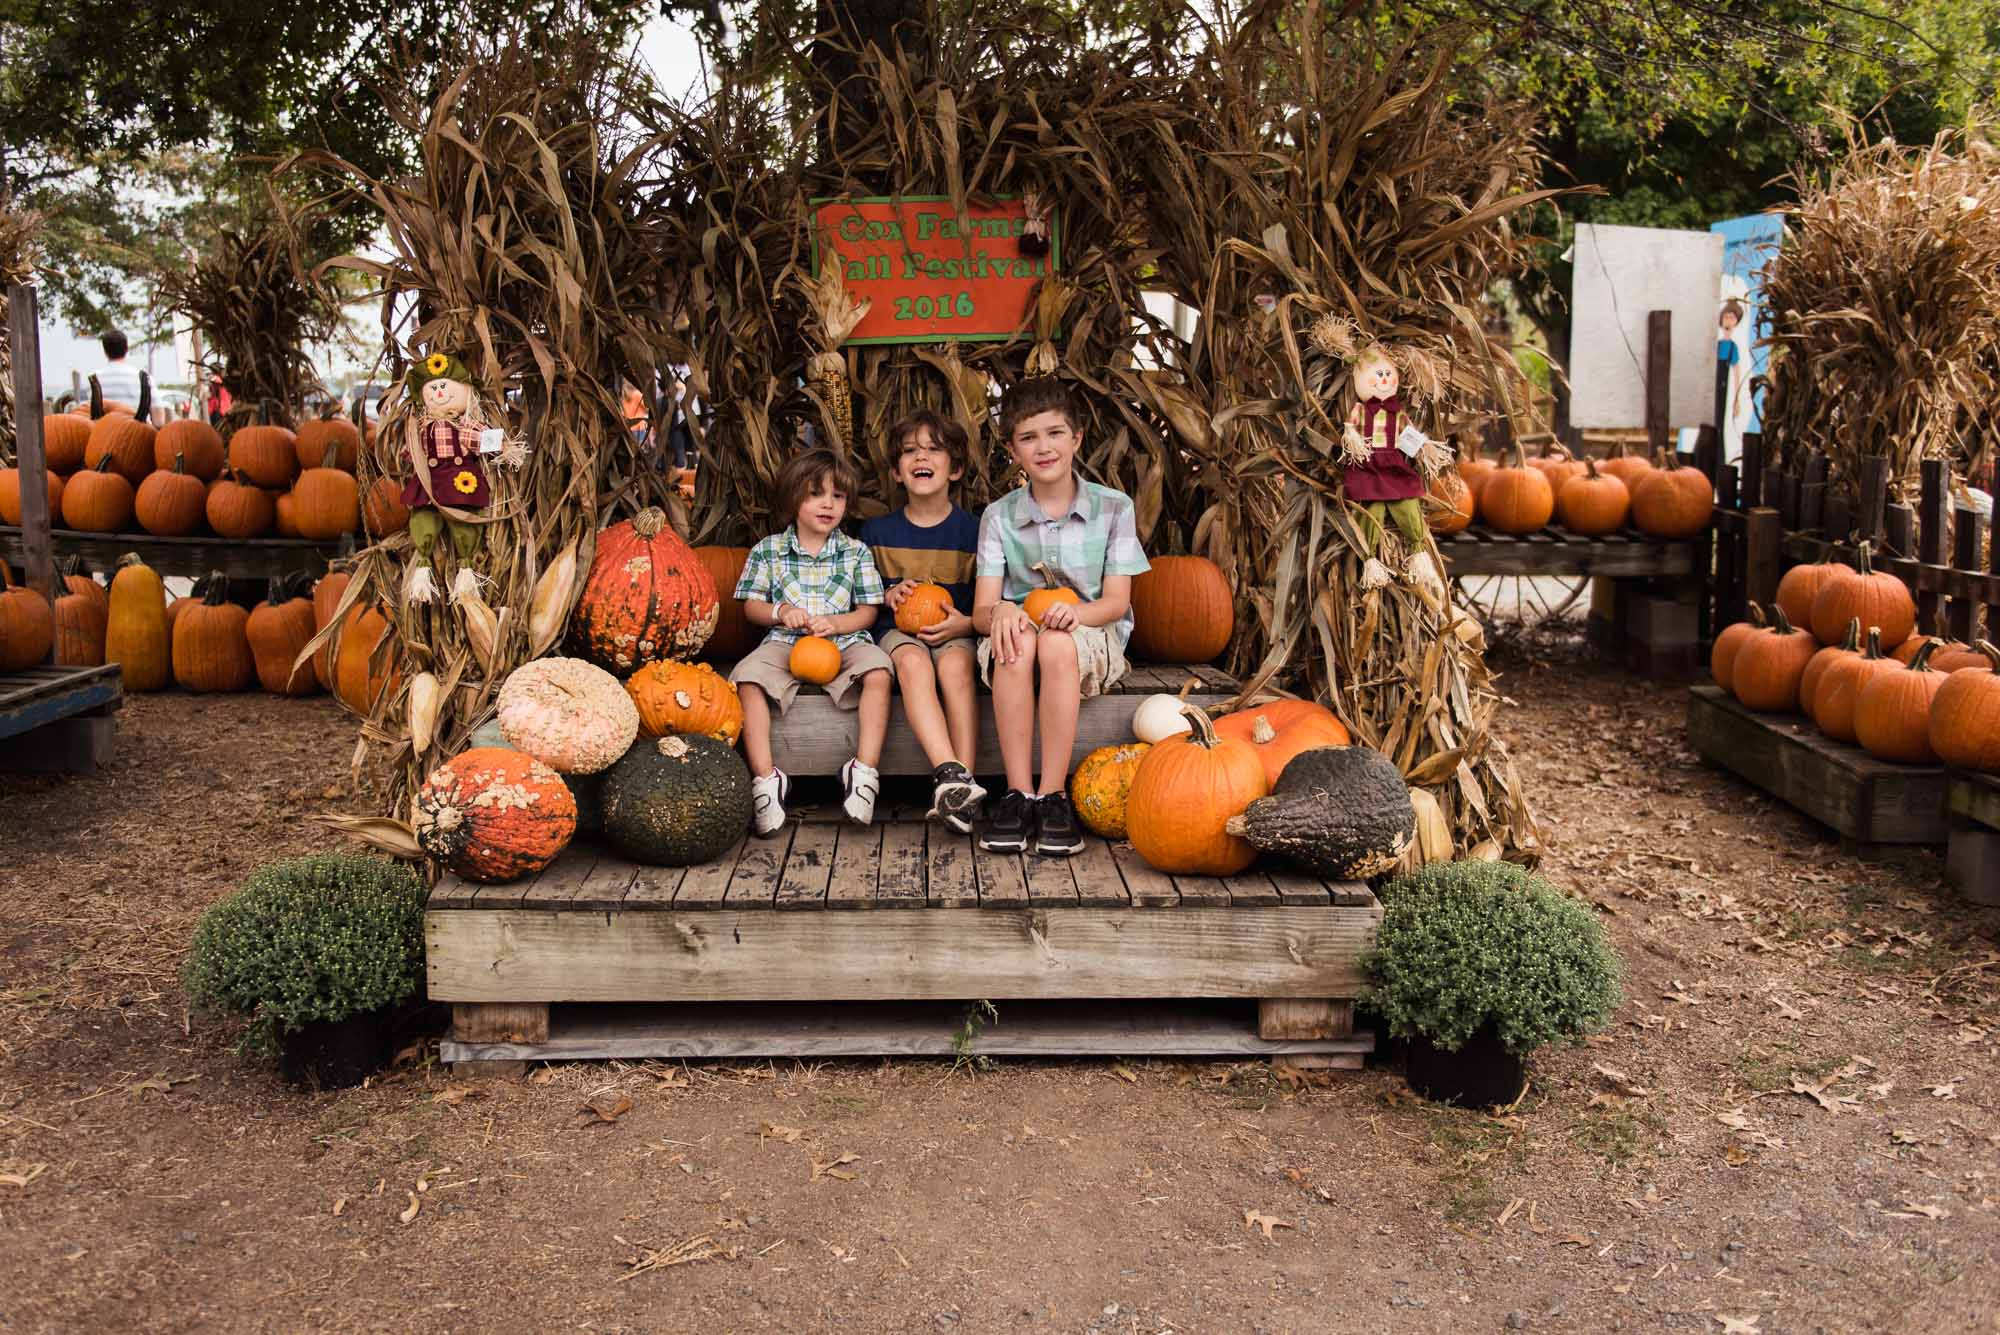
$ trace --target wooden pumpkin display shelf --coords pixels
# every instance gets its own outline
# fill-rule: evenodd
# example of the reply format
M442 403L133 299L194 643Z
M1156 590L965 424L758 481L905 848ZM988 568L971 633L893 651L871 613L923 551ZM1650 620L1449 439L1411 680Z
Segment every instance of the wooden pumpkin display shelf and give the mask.
M299 572L323 575L330 561L353 550L351 540L320 542L301 539L228 539L211 535L161 539L144 533L101 533L54 529L49 538L57 556L78 555L92 571L111 571L127 552L136 552L144 562L164 576L195 577L219 569L232 578L258 581ZM25 561L22 528L0 525L0 556L19 566Z
M1074 859L992 854L924 817L923 806L881 807L875 826L851 826L830 801L793 807L793 820L772 840L747 837L714 862L687 868L643 867L579 841L534 879L488 887L447 876L433 889L426 912L428 996L455 1009L442 1057L463 1064L606 1057L952 1055L952 1035L969 1001L998 1002L1001 1017L981 1030L976 1052L1280 1055L1302 1063L1357 1067L1374 1042L1353 1032L1352 1009L1382 910L1365 884L1330 883L1262 862L1235 878L1171 877L1149 868L1130 848L1091 837ZM1093 701L1105 740L1128 740L1133 693L1178 689L1193 674L1205 684L1191 699L1228 700L1237 683L1212 668L1138 668L1120 695ZM782 732L825 732L832 719L802 729L806 696L781 724ZM790 745L838 749L840 742L803 736ZM893 725L884 770L901 744Z
M1450 576L1520 575L1582 575L1611 578L1677 577L1690 575L1695 569L1695 542L1657 539L1630 528L1600 537L1587 537L1552 528L1525 535L1510 535L1475 525L1455 534L1434 537Z

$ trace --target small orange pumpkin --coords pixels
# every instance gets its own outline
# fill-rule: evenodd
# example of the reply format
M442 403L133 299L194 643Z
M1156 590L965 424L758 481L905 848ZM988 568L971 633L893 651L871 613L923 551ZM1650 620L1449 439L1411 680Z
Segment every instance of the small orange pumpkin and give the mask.
M299 426L293 443L300 472L322 467L337 469L351 475L355 472L362 440L360 431L346 418L334 417L306 421Z
M1639 478L1653 470L1652 462L1641 454L1629 454L1621 441L1614 445L1611 455L1598 463L1599 471L1618 478L1630 490L1636 486Z
M914 636L923 630L942 623L956 610L947 590L938 584L926 582L913 586L896 611L894 619L896 628L906 634Z
M1748 605L1748 619L1730 625L1717 634L1712 648L1711 661L1711 673L1717 684L1724 690L1732 692L1733 664L1744 643L1756 633L1765 627L1765 619L1761 605L1751 601Z
M1732 665L1733 690L1739 702L1756 711L1793 713L1799 709L1799 684L1805 668L1818 648L1811 634L1794 628L1781 607L1772 611L1773 625L1747 638Z
M1076 590L1058 585L1046 565L1038 564L1034 568L1044 581L1044 587L1030 592L1022 603L1022 609L1033 624L1039 627L1049 609L1059 603L1080 606L1081 599Z
M401 499L402 488L394 479L378 476L370 486L363 501L363 521L367 533L378 540L402 531L408 527L411 512Z
M1858 546L1856 570L1843 570L1829 578L1814 597L1810 624L1815 635L1828 642L1838 637L1850 619L1858 618L1864 626L1880 627L1884 645L1899 646L1914 634L1916 627L1916 606L1908 587L1893 574L1873 572L1870 545L1865 541Z
M1270 791L1270 783L1256 750L1248 741L1217 737L1213 723L1199 707L1187 706L1192 731L1157 742L1138 765L1127 802L1127 834L1134 849L1154 868L1172 875L1232 876L1254 861L1257 852L1245 839L1227 833L1226 823Z
M1227 649L1235 629L1233 593L1220 568L1203 556L1163 556L1154 558L1149 569L1133 578L1131 589L1132 628L1130 654L1135 659L1157 663L1201 663L1211 661ZM1039 613L1028 612L1039 623Z
M54 663L64 666L92 667L104 664L109 611L108 593L80 570L80 558L71 555L63 561L63 588L54 603Z
M1217 717L1212 721L1218 737L1242 740L1252 746L1264 767L1268 783L1274 788L1286 765L1302 751L1328 746L1347 746L1351 739L1348 731L1331 711L1316 702L1304 700L1277 700Z
M1499 466L1491 473L1478 495L1479 513L1489 527L1507 534L1531 534L1546 526L1554 511L1554 494L1547 479L1542 472L1523 463L1519 445L1514 447L1515 463L1511 466Z
M1654 469L1640 477L1633 489L1631 516L1634 526L1647 535L1670 540L1688 539L1706 529L1712 521L1714 505L1713 486L1708 477L1698 469L1682 466L1671 452L1666 456L1666 467Z
M188 472L184 456L175 455L168 470L151 472L139 485L134 502L134 513L141 527L150 534L161 537L180 537L194 533L201 525L205 516L206 489L202 481Z
M1813 606L1818 593L1834 580L1852 573L1848 567L1838 562L1817 562L1792 566L1782 576L1777 589L1776 602L1783 608L1795 626L1811 628L1814 624Z
M652 737L674 734L709 736L734 746L743 728L743 708L736 688L706 663L663 661L645 665L624 683L638 711L642 736Z
M298 656L315 633L312 603L289 588L286 580L275 577L269 581L267 599L250 612L244 629L259 683L266 692L286 696L303 696L315 693L320 687L310 666L297 664Z
M414 833L425 852L465 879L486 884L501 883L538 872L551 862L572 838L579 817L575 800L560 774L527 753L504 747L470 748L430 773L415 797Z
M172 661L174 680L185 689L197 692L234 692L247 690L255 679L256 665L246 636L247 610L227 600L227 580L218 572L212 572L204 599L184 610L174 621L172 632Z
M1476 515L1476 501L1471 487L1458 469L1448 469L1438 474L1427 489L1429 497L1441 504L1425 508L1426 521L1433 534L1448 535L1458 533L1470 526Z
M288 488L299 471L295 433L282 426L259 424L240 427L229 439L227 449L228 468L256 486L267 488Z
M369 718L385 691L392 693L400 680L395 630L378 609L351 607L339 627L333 663L334 695L350 712Z
M1856 740L1855 711L1861 691L1880 673L1898 669L1897 661L1882 654L1879 628L1870 627L1863 654L1836 659L1820 678L1810 705L1812 718L1826 736L1834 740L1851 743Z
M134 517L135 496L132 483L115 470L115 456L105 453L94 468L78 471L65 483L61 497L61 507L64 526L76 531L110 533L129 529Z
M789 668L793 676L803 682L820 685L829 684L839 674L841 666L841 652L832 640L807 634L794 643L789 658Z
M1933 700L1950 676L1931 669L1928 661L1936 642L1921 647L1907 667L1883 671L1866 683L1857 700L1854 717L1856 741L1871 755L1879 759L1910 764L1934 764L1938 758L1930 743L1930 716Z
M1084 757L1072 773L1069 791L1074 810L1085 828L1107 840L1124 840L1128 832L1128 804L1131 787L1139 766L1151 748L1150 743L1132 742L1098 748Z
M82 467L91 428L89 419L72 413L45 415L43 419L43 436L45 465L49 471L66 476Z
M17 584L10 568L0 563L0 603L0 672L15 672L39 665L47 659L55 640L56 627L53 607L43 594Z
M258 486L248 484L233 469L208 487L205 503L205 513L210 527L220 536L238 540L261 537L273 530L276 520L276 505L271 495Z
M1861 653L1861 627L1857 619L1850 621L1847 632L1840 643L1824 646L1816 651L1801 677L1799 691L1801 712L1812 716L1815 692L1824 675L1834 663L1847 656Z
M85 468L96 468L107 458L111 459L113 468L135 488L154 467L154 449L157 432L148 419L151 402L150 381L142 381L141 397L136 414L108 413L92 422L83 460Z
M1558 489L1558 509L1564 525L1572 532L1586 536L1602 536L1616 531L1623 526L1630 510L1631 498L1625 483L1615 476L1600 472L1594 460L1584 460L1580 471L1568 477Z
M205 483L220 475L226 461L226 453L219 433L206 421L197 417L176 418L160 429L154 441L154 467L156 471L172 468L178 456L184 461L184 471Z
M0 469L0 522L17 526L23 523L21 476L18 466ZM47 514L52 525L61 519L61 500L64 487L63 477L51 469L45 472L45 487L47 498Z
M1958 769L2000 774L2000 650L1990 641L1980 640L1975 650L1987 664L1984 670L1961 669L1950 674L1930 703L1929 738L1932 749L1943 763Z

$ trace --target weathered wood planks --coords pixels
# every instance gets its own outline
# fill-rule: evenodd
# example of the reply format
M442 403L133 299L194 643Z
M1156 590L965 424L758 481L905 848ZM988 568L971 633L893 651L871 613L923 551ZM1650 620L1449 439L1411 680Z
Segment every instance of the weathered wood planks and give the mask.
M1512 536L1475 528L1436 540L1448 576L1517 575L1585 575L1618 578L1685 576L1695 571L1694 543L1653 540L1632 529L1597 539L1557 533Z
M259 539L233 540L210 536L160 538L141 533L105 534L56 529L49 535L56 554L81 556L92 569L112 569L126 552L137 552L145 563L163 575L199 576L219 569L232 579L259 581L300 572L323 575L330 561L352 550L352 543L324 543L298 539ZM23 558L27 545L22 527L0 525L0 555L17 562Z

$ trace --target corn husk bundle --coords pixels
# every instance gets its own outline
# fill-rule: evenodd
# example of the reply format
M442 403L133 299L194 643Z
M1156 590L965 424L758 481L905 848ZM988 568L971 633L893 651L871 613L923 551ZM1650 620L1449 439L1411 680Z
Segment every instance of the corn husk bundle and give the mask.
M219 372L237 405L223 433L255 418L290 427L307 394L324 389L305 349L330 338L340 326L340 307L331 292L307 279L313 257L304 252L308 219L274 188L268 191L268 208L238 228L221 229L208 249L192 258L187 268L163 270L158 276L159 290L169 309L188 318L204 335L209 353L208 369Z
M0 460L14 461L15 429L14 393L11 352L6 324L7 303L5 289L14 284L32 282L41 257L40 236L43 224L39 213L18 207L11 200L0 204Z
M1827 456L1830 485L1857 497L1861 460L1874 455L1889 459L1890 501L1915 501L1923 459L1946 458L1963 465L1980 443L1968 436L2000 390L2000 156L1978 135L1944 134L1926 148L1906 149L1888 141L1864 145L1851 133L1844 153L1824 172L1801 169L1792 179L1799 203L1786 211L1786 238L1763 275L1771 353L1765 421L1789 468L1799 469L1814 452Z
M406 362L437 350L457 355L473 376L477 396L527 448L520 466L488 466L494 497L474 560L444 563L445 586L434 601L406 601L407 532L358 554L347 604L380 606L391 625L404 672L364 726L357 766L372 744L395 772L389 815L406 814L409 797L432 767L462 749L469 734L489 717L506 674L558 642L580 592L599 528L625 511L658 504L685 521L662 476L638 455L623 421L619 387L670 356L663 269L654 239L663 224L659 168L665 140L631 127L645 88L623 59L582 30L546 34L501 33L481 41L457 76L431 98L411 89L391 94L387 111L417 142L424 171L407 179L379 180L324 152L303 154L280 168L360 191L381 214L389 259L344 257L325 266L362 272L382 285L392 388L374 447L361 455L361 484L409 473L401 448L415 408L400 388ZM320 639L338 642L339 616Z

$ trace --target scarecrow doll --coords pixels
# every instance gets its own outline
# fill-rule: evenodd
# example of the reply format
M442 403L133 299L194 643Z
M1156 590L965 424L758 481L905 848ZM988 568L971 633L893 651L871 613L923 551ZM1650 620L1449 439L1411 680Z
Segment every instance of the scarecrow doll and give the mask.
M401 497L410 510L409 531L415 557L405 589L408 602L430 602L435 594L429 555L440 533L449 530L453 554L461 561L470 561L479 548L479 526L494 519L478 515L492 503L492 493L483 456L498 455L501 462L515 465L526 455L523 447L487 422L488 414L476 393L469 372L455 357L435 351L409 371L405 385L413 404L403 448L412 471Z
M1354 400L1344 420L1340 458L1345 496L1362 507L1362 526L1369 550L1362 577L1363 588L1378 588L1394 577L1383 560L1384 520L1391 522L1411 554L1401 571L1405 577L1429 585L1433 571L1417 568L1425 554L1426 525L1422 508L1429 481L1452 464L1452 453L1443 443L1431 440L1410 421L1401 391L1406 365L1420 383L1435 386L1439 376L1428 355L1413 347L1394 348L1371 342L1347 357ZM1337 356L1354 347L1351 328L1327 334L1315 328L1315 343Z

